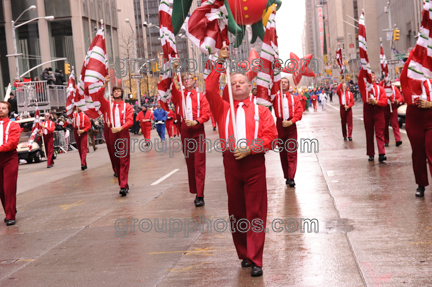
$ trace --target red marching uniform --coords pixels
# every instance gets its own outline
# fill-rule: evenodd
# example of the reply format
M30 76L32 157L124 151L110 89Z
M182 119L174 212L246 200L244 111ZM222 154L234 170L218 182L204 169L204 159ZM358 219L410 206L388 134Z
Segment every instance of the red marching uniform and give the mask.
M0 197L4 211L6 215L6 220L15 220L16 208L17 181L19 164L18 155L16 149L18 144L21 131L21 128L19 124L9 120L6 116L4 119L0 119Z
M173 123L176 118L176 117L175 113L171 110L169 110L166 123L166 127L168 134L169 138L176 134L174 132L173 134L174 123Z
M317 110L317 104L318 96L317 98L316 94L314 94L310 97L313 105L314 110Z
M392 85L392 89L393 93L389 96L387 93L388 105L384 109L385 124L384 135L385 144L389 144L389 124L391 124L395 138L397 143L401 142L401 137L399 127L397 110L398 104L395 103L395 100L397 100L399 104L403 102L403 98L398 88ZM383 86L384 82L382 81L379 85Z
M86 159L87 153L87 142L88 138L87 131L91 130L91 125L89 117L84 113L83 112L77 113L79 112L74 112L73 115L73 121L74 135L81 162L81 165L86 167L87 165ZM80 134L78 134L78 130L84 130L84 133Z
M297 167L297 150L294 152L288 150L288 145L285 145L289 139L293 139L297 142L297 133L296 122L302 120L303 109L299 99L288 92L282 96L280 92L275 96L272 102L277 119L276 126L278 134L278 138L283 141L283 145L280 149L280 153L279 153L284 174L284 178L288 180L294 179ZM282 122L284 120L292 121L292 125L288 127L283 127Z
M344 95L342 88L342 84L339 84L337 88L336 94L339 96L340 112L342 128L343 137L346 138L347 136L347 125L348 127L348 138L352 138L353 123L353 119L352 108L353 107L355 103L353 95L350 91L346 90ZM346 106L350 107L346 110L345 111L345 106Z
M245 135L251 147L251 154L239 160L235 159L234 155L230 149L234 149L234 135L231 120L230 104L222 99L219 95L219 73L213 70L206 80L207 98L219 128L219 136L222 143L223 160L228 197L228 209L231 221L232 235L239 259L248 259L258 266L262 266L263 251L265 238L265 231L267 212L267 188L266 181L265 152L271 149L272 142L277 138L277 132L273 118L268 108L256 104L248 97L241 102L233 101L236 108L238 136ZM237 222L244 222L246 218L251 225L256 224L255 228L251 227L247 232L240 232ZM244 114L244 127L239 126L239 115ZM258 142L253 141L258 138Z
M185 155L188 173L189 191L199 197L204 197L204 192L206 168L206 148L204 123L208 121L210 116L210 110L208 102L205 95L197 92L193 89L189 92L184 90L185 101L186 107L183 111L190 116L186 119L197 120L200 124L189 127L186 124L183 113L182 93L173 84L172 95L172 101L175 106L181 121L181 129L180 127L181 140L183 144L183 152ZM187 149L189 140L195 141L196 145L195 149ZM169 110L167 104L163 102L160 103L165 110Z
M144 111L140 111L137 117L136 116L136 121L139 121L142 133L145 140L150 140L151 138L151 119L152 120L154 120L154 118L152 113L148 108L144 114ZM146 121L144 121L142 120L146 120ZM150 121L147 121L148 120L150 120Z
M385 121L384 118L384 108L387 104L387 98L386 93L384 88L380 86L373 83L373 88L371 92L367 92L365 85L364 89L359 86L363 101L364 105L363 113L364 123L366 133L367 149L367 156L375 156L374 145L374 139L373 141L374 130L378 148L379 155L385 155L384 136ZM368 101L371 97L378 101L376 105L369 104Z
M412 149L412 157L413 167L416 183L420 186L425 187L429 185L428 181L427 166L428 164L432 176L432 109L420 108L415 102L416 95L411 97L409 96L405 96L405 102L407 103L406 120L405 124L408 138L409 138ZM432 87L432 80L426 80L423 84L425 89L426 97L421 98L432 103L430 91Z
M133 126L133 109L130 105L125 103L121 100L118 102L112 101L110 106L110 101L104 98L105 88L100 88L95 97L101 104L100 110L103 114L105 122L108 128L108 138L107 143L110 147L108 150L110 154L110 158L113 160L115 172L118 177L118 181L120 188L128 189L128 176L130 164L130 139L129 128ZM113 127L122 127L122 131L116 133L112 133L111 128Z
M55 123L50 120L46 120L41 124L47 127L46 128L42 128L42 134L44 142L45 151L45 155L47 159L47 167L51 167L54 163L53 157L54 151L54 139Z
M302 94L299 94L298 96L302 106L303 110L303 112L306 111L307 107L306 109L307 105L307 97Z

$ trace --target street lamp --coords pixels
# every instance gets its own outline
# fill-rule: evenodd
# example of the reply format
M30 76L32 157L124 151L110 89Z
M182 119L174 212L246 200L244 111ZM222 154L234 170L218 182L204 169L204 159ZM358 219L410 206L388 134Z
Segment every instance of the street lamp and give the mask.
M352 80L354 84L355 81L354 74L355 64L353 63L354 67L352 69L352 75L353 73ZM350 44L352 44L352 37L350 33L348 33L348 35L350 38ZM347 53L349 54L350 61L354 60L352 59L351 58L351 53ZM349 52L351 48L349 46ZM351 64L350 67L351 69Z
M21 13L15 21L11 21L12 27L12 31L14 50L14 55L6 55L9 56L13 56L15 57L16 71L16 76L19 80L20 75L19 70L19 65L17 49L16 37L16 33L15 29L41 18L45 18L47 20L52 20L55 18L52 16L42 17L38 17L25 22L19 25L15 26L15 23L22 17L24 13L28 11L35 10L37 6L33 5L32 5L29 7Z
M134 48L134 53L135 61L137 58L137 50L136 45L135 32L129 20L130 19L125 19L125 22L128 23L132 31L133 42ZM140 94L139 83L140 79L136 79L137 92L138 104L140 107L141 105L141 98ZM138 74L140 73L136 72L137 75L140 75Z
M149 28L155 27L156 28L160 29L159 26L155 25L151 23L147 23L146 20L143 24L144 27ZM150 30L149 29L150 43L150 56L148 57L152 57L153 56L152 45L152 38Z

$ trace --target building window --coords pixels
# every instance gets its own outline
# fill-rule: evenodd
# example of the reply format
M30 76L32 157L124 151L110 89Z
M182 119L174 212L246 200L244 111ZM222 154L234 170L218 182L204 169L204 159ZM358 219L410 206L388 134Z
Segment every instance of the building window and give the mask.
M41 57L40 44L38 30L38 23L36 22L34 23L30 23L16 29L17 45L18 53L24 53L19 59L19 65L20 75L27 71L31 68L41 64ZM31 72L30 74L32 78L37 77L35 76L41 77L42 72L42 68L40 67ZM29 77L28 73L25 77Z
M92 40L90 34L90 27L88 19L83 18L83 31L85 46L85 53L87 52Z
M83 16L85 17L89 17L89 8L88 4L89 6L88 0L82 0L83 8Z
M91 17L91 19L96 20L98 20L97 15L96 4L96 0L90 0Z
M69 1L59 0L44 0L45 6L45 15L57 17L69 17L71 16L70 5Z
M4 83L8 83L13 82L10 78L9 71L8 58L6 58L7 52L6 36L5 31L5 27L0 27L0 54L1 58L2 83L0 83L0 87L3 91Z
M72 27L70 19L65 21L49 22L50 42L51 52L51 56L56 58L60 58L64 57L67 58L67 62L71 64L71 66L75 66L74 46L73 41ZM57 62L53 62L53 68L63 70L64 64L63 60Z

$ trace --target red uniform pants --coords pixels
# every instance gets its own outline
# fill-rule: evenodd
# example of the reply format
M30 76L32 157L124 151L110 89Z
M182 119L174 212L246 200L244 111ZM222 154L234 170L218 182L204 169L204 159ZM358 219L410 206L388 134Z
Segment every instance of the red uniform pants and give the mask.
M116 173L115 167L114 164L114 154L111 148L110 139L110 133L111 135L110 128L106 125L108 124L104 124L104 136L107 147L107 149L110 159L112 167L114 173Z
M314 110L317 110L317 102L318 101L314 100L312 102Z
M399 129L398 117L397 110L397 106L394 102L392 105L392 112L390 112L390 106L388 105L384 108L385 124L384 135L385 143L388 144L389 142L389 123L391 124L395 138L396 142L401 141L401 137Z
M78 129L76 128L74 128L74 134L76 142L77 147L79 154L81 162L81 165L87 166L86 160L87 152L87 144L88 136L87 132L85 132L80 135L77 133Z
M366 103L364 103L363 115L366 134L367 148L367 156L375 156L374 145L374 130L377 143L379 154L385 154L384 139L384 124L385 126L384 113L383 108L379 106Z
M53 164L54 163L53 158L54 149L54 145L53 140L54 142L54 137L53 133L48 133L47 135L43 134L44 143L45 151L45 155L47 159L47 166L49 166Z
M432 174L432 110L428 109L423 109L413 105L408 105L406 113L406 131L412 147L412 157L413 167L416 183L421 186L428 186L427 164L428 162L430 171Z
M303 111L306 111L307 104L306 101L301 101L302 107L303 107Z
M189 187L190 193L197 194L197 197L204 197L205 176L206 172L206 147L204 125L200 124L189 128L183 120L181 128L181 140L183 144L183 152L185 156L186 163L188 172L188 177Z
M4 211L5 211L7 221L8 220L15 220L16 202L17 184L18 170L19 164L17 151L15 150L7 152L0 152L0 197Z
M113 155L115 172L118 176L118 181L120 188L127 188L128 182L128 175L130 164L130 135L128 129L125 129L120 132L114 134L110 132L109 136L110 140L111 150L113 151Z
M284 145L280 153L279 153L281 161L282 168L284 173L284 179L294 179L296 173L297 165L297 148L295 151L290 149L289 150L289 146L285 147L285 143L289 142L288 139L293 139L297 142L297 131L296 124L290 125L292 126L286 128L282 126L282 119L278 118L276 124L277 129L278 133L278 138L282 140ZM292 148L292 143L291 146Z
M173 121L175 120L167 120L166 123L166 128L168 133L168 137L171 138L173 135L173 125L174 127Z
M141 130L144 137L144 139L148 139L150 142L151 136L151 122L141 122L140 127L141 125Z
M352 109L350 108L346 111L345 112L345 108L342 104L340 107L340 112L342 129L343 137L347 137L347 124L348 126L348 137L352 137L353 123Z
M262 266L263 251L264 247L267 212L267 195L266 176L265 159L264 154L258 154L250 155L240 160L236 160L231 150L223 152L223 160L228 197L228 209L231 223L230 226L232 233L234 244L236 248L239 259L249 259L258 266Z

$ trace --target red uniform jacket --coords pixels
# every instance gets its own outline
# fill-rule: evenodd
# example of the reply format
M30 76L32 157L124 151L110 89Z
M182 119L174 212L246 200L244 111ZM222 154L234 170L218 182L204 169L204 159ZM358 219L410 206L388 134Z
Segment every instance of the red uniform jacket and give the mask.
M372 96L376 99L378 103L377 104L378 106L385 107L387 104L387 99L386 92L384 88L374 83L373 84L373 91L369 92L367 92L366 86L362 87L359 83L359 86L362 97L364 103L368 103L368 101Z
M315 94L310 97L311 101L316 101L318 98Z
M116 106L118 103L119 112L119 116L120 124L123 129L128 129L133 126L133 109L130 105L125 103L121 100L120 102L114 102L116 101L111 102L111 110L110 107L110 102L104 97L105 89L101 87L95 96L96 100L100 101L101 105L100 109L104 117L105 121L109 127L120 127L115 125L116 121L115 116L115 112Z
M141 125L141 123L148 123L150 124L152 122L142 122L142 120L154 120L154 118L152 112L149 110L147 110L145 116L143 111L140 111L137 117L136 116L136 121L139 121Z
M285 95L288 102L288 112L289 110L288 120L292 121L292 123L296 123L298 121L302 119L303 109L303 108L298 97L291 95L288 91ZM282 119L284 119L283 110L283 97L282 97L280 92L278 92L272 101L276 117Z
M354 98L352 93L347 90L345 92L345 101L346 105L350 108L355 104ZM336 92L339 97L339 101L340 105L343 105L342 100L343 93L342 88L342 84L339 84Z
M209 104L205 95L201 93L199 98L200 102L199 118L198 115L197 92L193 89L191 93L192 110L193 120L198 120L199 123L203 123L207 122L210 118L210 109ZM182 96L181 92L176 87L173 83L172 97L171 99L177 110L183 120L183 109ZM162 108L167 111L169 110L167 103L161 102ZM184 90L185 102L187 106L186 100L188 92Z
M16 150L17 146L19 142L20 134L22 130L19 124L13 121L10 121L7 117L3 119L0 119L0 121L3 121L3 145L0 146L0 152L6 152L14 150ZM7 129L8 124L9 125L9 129Z
M243 108L245 112L246 128L246 138L249 142L248 146L252 145L251 150L251 154L264 153L274 147L271 147L272 143L278 136L274 120L268 108L258 105L259 124L257 140L258 138L263 142L259 144L257 142L253 143L255 132L255 104L250 101L250 97L248 97L242 101L244 104ZM218 124L219 129L219 138L228 142L229 139L234 139L233 128L230 109L230 104L222 99L219 94L219 82L220 74L214 68L206 80L207 98L214 116ZM238 101L234 101L234 105L237 113L237 109ZM232 148L233 145L233 141L229 140ZM227 120L229 121L229 125L227 125ZM226 147L222 146L222 150Z
M168 117L167 121L172 121L176 119L176 117L175 113L171 110L169 110L168 114L167 118ZM170 118L172 119L169 119Z
M78 121L78 113L74 111L73 116L73 127L76 129L80 129L85 131L86 132L90 130L91 129L91 125L89 117L84 113L82 112L79 113L79 122Z
M54 133L55 127L55 123L50 120L46 120L41 124L47 127L46 128L42 128L42 134L47 135L45 134L50 134Z

